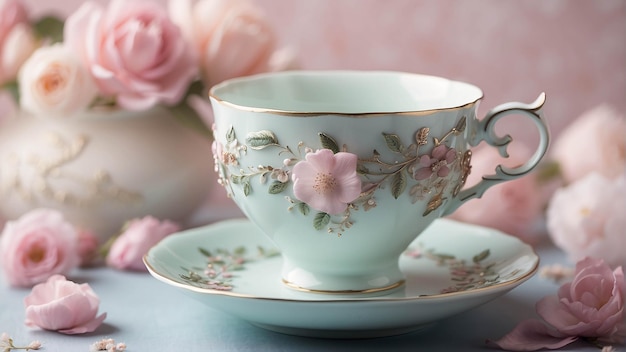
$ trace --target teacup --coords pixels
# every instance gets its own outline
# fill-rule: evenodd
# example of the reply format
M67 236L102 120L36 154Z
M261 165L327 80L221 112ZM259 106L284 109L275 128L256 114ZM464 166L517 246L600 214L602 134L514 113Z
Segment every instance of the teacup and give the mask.
M283 254L282 280L289 287L313 293L381 293L402 286L404 279L398 265L398 258L412 241L434 220L452 212L467 200L479 197L492 185L523 176L536 166L547 150L549 138L548 128L541 112L546 96L542 93L532 104L508 103L492 109L482 121L476 118L476 109L483 95L477 86L432 76L396 72L358 71L291 71L250 76L226 81L211 88L210 97L215 116L214 135L214 157L220 182L247 217L272 239ZM471 169L471 147L483 141L496 148L504 157L511 136L497 136L494 129L497 120L509 114L523 115L531 119L539 131L540 140L533 156L524 164L515 168L497 166L493 175L483 176L481 183L465 189L464 184Z

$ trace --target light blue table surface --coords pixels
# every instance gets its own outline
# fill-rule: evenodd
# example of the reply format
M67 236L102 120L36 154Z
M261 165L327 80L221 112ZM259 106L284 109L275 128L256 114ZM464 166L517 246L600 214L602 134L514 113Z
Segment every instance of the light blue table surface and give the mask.
M0 274L0 332L7 332L17 342L27 344L33 340L40 340L44 347L43 351L89 351L90 344L107 336L127 344L127 351L359 351L495 351L484 344L487 338L499 338L525 318L536 317L534 303L546 295L556 294L558 285L537 275L507 294L489 303L438 323L427 330L393 337L358 340L330 340L290 336L264 330L213 309L182 294L182 292L155 279L147 273L122 272L101 266L101 268L75 270L68 278L77 282L88 282L101 299L100 311L108 314L104 324L93 333L70 336L25 326L23 299L31 290L10 288ZM569 264L563 253L546 242L536 248L541 258L541 266L554 263ZM564 349L568 351L600 351L586 343L578 342Z

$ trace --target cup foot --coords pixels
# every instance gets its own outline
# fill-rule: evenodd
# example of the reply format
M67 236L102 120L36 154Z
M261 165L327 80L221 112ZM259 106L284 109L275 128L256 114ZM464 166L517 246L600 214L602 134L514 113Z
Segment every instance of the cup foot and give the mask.
M290 288L303 292L319 294L337 294L341 295L346 294L362 294L381 293L379 292L395 289L405 284L405 280L400 280L392 284L382 287L371 288L358 290L335 290L313 289L300 286L285 279L282 279L283 284Z

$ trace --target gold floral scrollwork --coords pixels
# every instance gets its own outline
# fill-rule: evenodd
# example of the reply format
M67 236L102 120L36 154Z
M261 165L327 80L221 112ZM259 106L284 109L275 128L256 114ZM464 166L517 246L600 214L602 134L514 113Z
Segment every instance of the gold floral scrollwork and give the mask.
M126 189L116 185L110 173L104 169L97 170L90 176L75 172L69 169L70 165L82 156L89 143L89 138L83 134L69 140L55 133L50 133L47 137L46 144L54 153L46 152L45 156L35 153L24 155L13 153L9 154L2 162L2 185L1 192L6 195L15 192L25 201L33 203L44 200L51 200L65 205L80 206L92 205L107 200L111 200L126 204L133 204L141 201L143 197L140 193Z

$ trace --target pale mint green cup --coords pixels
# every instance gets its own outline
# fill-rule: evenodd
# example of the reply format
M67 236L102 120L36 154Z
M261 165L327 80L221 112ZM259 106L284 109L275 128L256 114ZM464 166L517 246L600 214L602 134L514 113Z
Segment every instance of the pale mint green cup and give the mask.
M498 106L479 121L475 111L483 95L479 88L469 84L432 76L395 72L359 71L289 71L228 80L211 88L210 97L215 116L214 137L214 155L219 181L248 218L274 241L283 254L282 280L288 287L314 293L384 294L389 290L403 286L404 278L398 266L398 258L411 242L436 219L452 212L467 200L479 197L492 185L520 177L531 171L545 154L549 140L548 127L540 111L546 99L543 93L531 104L509 103ZM497 148L504 157L512 137L495 135L494 126L499 119L510 114L529 118L539 130L538 148L525 164L515 168L497 166L493 175L485 175L480 183L470 188L463 187L471 168L471 147L483 141Z

